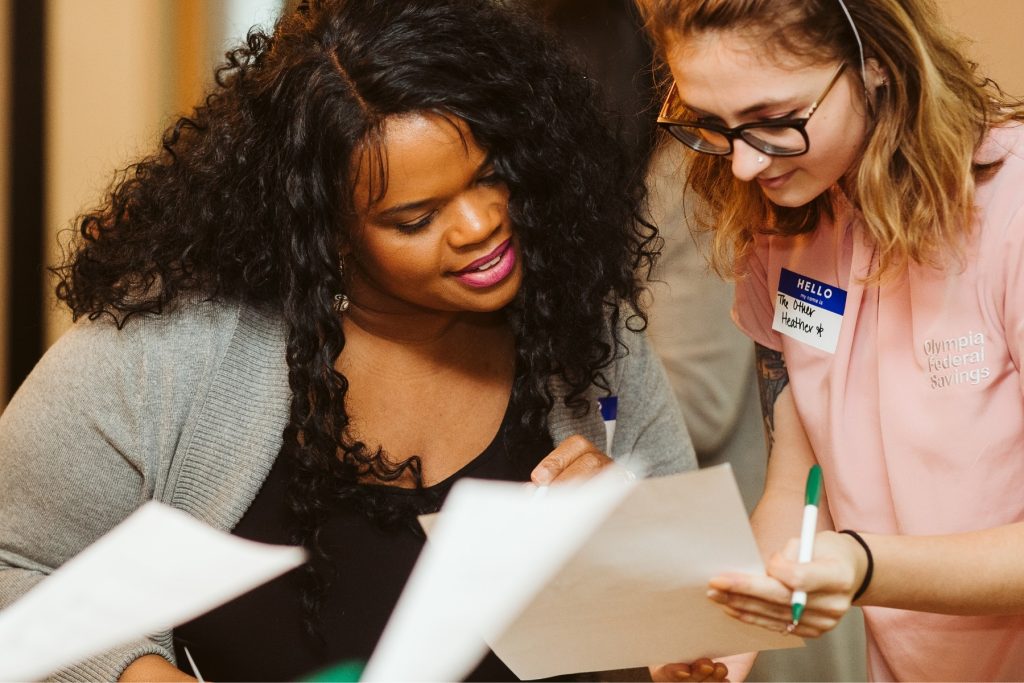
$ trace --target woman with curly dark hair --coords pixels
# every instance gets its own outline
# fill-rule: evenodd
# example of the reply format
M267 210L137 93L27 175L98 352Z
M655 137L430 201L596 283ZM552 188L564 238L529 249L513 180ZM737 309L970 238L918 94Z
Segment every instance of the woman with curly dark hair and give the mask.
M652 264L656 232L635 217L644 191L596 109L594 88L529 21L484 0L339 0L308 3L279 21L271 35L255 30L218 71L217 86L205 102L166 133L161 151L134 164L116 181L104 205L80 218L78 241L61 269L58 293L79 322L41 361L0 420L0 605L12 600L150 498L160 500L236 535L268 542L301 543L311 551L310 564L175 630L116 650L63 672L69 678L173 679L174 646L187 645L205 675L218 680L291 680L335 660L368 656L424 543L414 517L438 507L455 479L469 476L545 483L588 474L617 459L628 468L654 476L694 467L692 448L660 366L644 341L641 277ZM619 409L614 449L608 449L595 399L617 394ZM492 680L512 677L492 653L473 675Z

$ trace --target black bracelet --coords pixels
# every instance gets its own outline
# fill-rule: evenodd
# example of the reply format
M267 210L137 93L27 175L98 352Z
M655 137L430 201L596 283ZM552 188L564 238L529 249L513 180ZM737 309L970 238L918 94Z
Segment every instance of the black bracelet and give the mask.
M867 559L867 567L861 584L852 597L852 602L856 602L864 593L867 589L872 578L874 566L873 555L868 545L858 533L852 530L845 529L838 532L850 535L857 543L861 545L866 553Z

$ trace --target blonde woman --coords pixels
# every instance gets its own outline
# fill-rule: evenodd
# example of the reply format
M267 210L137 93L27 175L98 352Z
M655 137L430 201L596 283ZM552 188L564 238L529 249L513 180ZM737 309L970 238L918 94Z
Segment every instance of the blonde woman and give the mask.
M641 9L674 79L658 121L693 151L685 185L705 200L717 268L738 278L733 318L756 343L762 402L771 452L765 491L752 520L768 564L768 576L727 575L712 580L710 596L736 619L812 638L833 628L853 602L865 607L871 677L876 680L1020 680L1024 675L1024 404L1020 369L1024 330L1024 108L976 72L927 0L640 0ZM826 530L817 534L811 563L795 562L805 477L815 462L824 469ZM809 595L803 618L792 629L790 600L796 589Z

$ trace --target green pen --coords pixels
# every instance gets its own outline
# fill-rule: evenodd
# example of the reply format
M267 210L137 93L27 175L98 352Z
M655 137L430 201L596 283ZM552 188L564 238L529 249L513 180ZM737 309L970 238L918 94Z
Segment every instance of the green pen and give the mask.
M798 562L805 563L812 559L814 539L816 534L818 513L822 487L822 472L820 466L816 464L810 468L807 479L805 493L805 504L800 539ZM791 630L797 626L806 605L807 595L805 591L794 591L791 599L792 617Z

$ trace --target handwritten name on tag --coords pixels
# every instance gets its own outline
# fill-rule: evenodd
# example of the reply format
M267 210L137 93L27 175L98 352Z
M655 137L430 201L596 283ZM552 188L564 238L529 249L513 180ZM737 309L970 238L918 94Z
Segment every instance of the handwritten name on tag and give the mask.
M840 288L782 268L776 297L773 329L792 338L829 353L835 353L841 328L846 302L847 292Z

